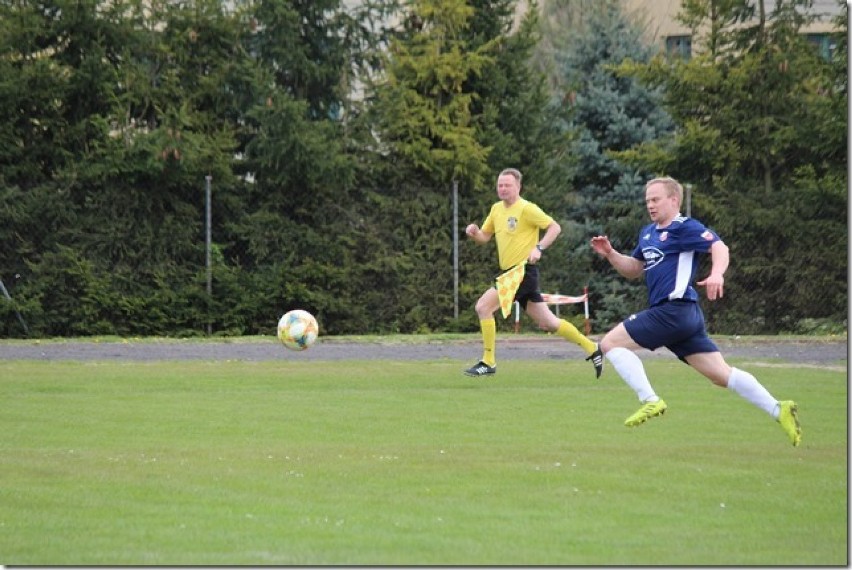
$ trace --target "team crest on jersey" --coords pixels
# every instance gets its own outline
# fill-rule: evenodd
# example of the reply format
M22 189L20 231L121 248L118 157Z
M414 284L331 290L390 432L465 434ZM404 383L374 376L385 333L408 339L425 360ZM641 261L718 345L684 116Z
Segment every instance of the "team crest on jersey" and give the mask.
M509 217L507 221L509 231L513 231L517 228L518 220L516 217Z
M713 239L713 235L709 230L705 230L701 235L702 238L708 241L714 240Z
M651 269L658 264L663 260L665 256L663 252L657 248L650 247L648 248L644 248L642 251L645 262L645 270Z
M660 241L666 241L668 237L668 233L669 232L665 231L661 233L659 237Z

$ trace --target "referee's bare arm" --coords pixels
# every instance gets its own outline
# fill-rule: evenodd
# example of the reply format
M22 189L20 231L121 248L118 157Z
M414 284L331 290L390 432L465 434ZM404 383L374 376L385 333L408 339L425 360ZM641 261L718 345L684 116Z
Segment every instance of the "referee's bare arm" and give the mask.
M476 223L471 223L466 227L465 231L466 235L470 237L474 242L481 244L487 243L492 238L493 234L488 232L483 232Z

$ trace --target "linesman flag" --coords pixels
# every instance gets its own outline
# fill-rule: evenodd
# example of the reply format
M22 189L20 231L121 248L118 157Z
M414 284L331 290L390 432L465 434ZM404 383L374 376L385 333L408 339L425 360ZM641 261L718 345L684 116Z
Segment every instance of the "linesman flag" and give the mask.
M496 282L501 311L504 318L507 318L511 313L513 301L520 284L524 278L526 261L524 261L505 272L496 278Z

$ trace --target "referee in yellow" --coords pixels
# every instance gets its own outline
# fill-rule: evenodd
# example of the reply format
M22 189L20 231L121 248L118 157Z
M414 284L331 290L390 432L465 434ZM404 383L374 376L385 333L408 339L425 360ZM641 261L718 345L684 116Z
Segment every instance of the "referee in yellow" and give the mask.
M468 237L479 244L486 244L496 235L498 258L501 271L506 271L526 261L525 274L514 297L541 329L554 333L580 346L594 365L596 377L600 376L603 366L603 355L596 344L579 332L577 328L566 320L557 318L544 301L540 290L537 264L543 253L557 238L562 228L537 205L520 197L523 176L518 169L510 168L502 170L497 179L497 193L500 200L494 203L481 228L475 222L468 225L465 231ZM480 320L483 343L483 356L479 362L464 372L468 375L477 377L496 374L496 325L494 314L500 305L497 287L492 287L483 293L476 303L475 309Z

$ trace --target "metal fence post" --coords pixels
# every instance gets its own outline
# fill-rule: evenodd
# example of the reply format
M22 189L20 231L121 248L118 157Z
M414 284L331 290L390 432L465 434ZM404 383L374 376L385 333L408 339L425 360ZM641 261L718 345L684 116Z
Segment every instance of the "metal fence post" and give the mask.
M28 327L22 316L18 310L15 307L14 309L17 319L21 325L26 335L29 336L30 334ZM0 278L0 291L2 291L4 297L11 303L13 302L11 297L3 282Z
M459 313L459 257L458 218L458 182L453 180L453 268L454 305L454 319L458 319Z
M685 192L685 196L686 216L691 218L691 204L692 184L688 183L684 185Z
M212 203L211 188L212 176L208 174L205 178L206 182L205 195L205 207L206 219L205 223L206 231L206 240L205 244L206 254L206 285L208 300L208 311L207 336L212 335L212 315L210 309L213 303L212 290L212 256L211 252L212 244Z

